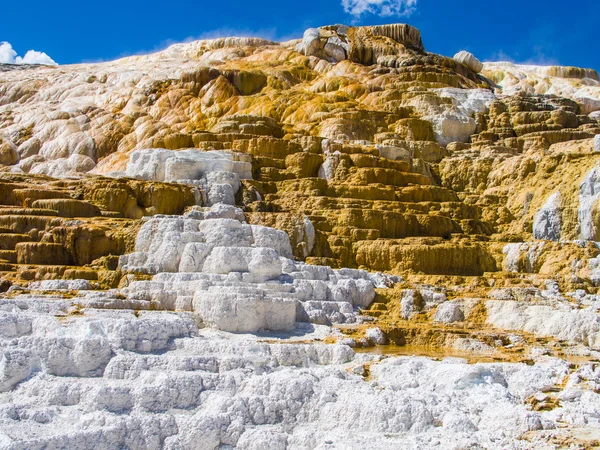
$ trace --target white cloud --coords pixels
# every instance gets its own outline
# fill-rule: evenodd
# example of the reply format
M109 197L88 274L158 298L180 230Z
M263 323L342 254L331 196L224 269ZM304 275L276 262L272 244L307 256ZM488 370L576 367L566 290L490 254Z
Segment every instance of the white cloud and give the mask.
M9 64L15 64L15 58L17 55L16 51L14 51L10 43L6 42L0 42L0 63Z
M345 12L352 15L357 19L366 14L371 14L383 17L393 17L391 16L402 17L409 16L416 10L417 0L342 0L342 4Z
M19 57L16 58L18 64L39 64L54 65L58 64L45 53L33 50L29 50L23 58Z
M33 50L29 50L24 57L18 56L16 51L13 49L11 44L7 42L0 42L0 63L9 64L34 64L57 65L57 63L45 53Z

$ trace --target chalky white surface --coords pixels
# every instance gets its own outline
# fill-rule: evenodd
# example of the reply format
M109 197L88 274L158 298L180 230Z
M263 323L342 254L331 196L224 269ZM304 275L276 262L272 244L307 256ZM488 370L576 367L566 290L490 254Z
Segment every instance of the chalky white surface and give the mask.
M24 305L43 304L44 298L32 297L2 302L0 317L0 449L82 448L182 449L215 448L221 445L239 448L415 448L464 448L477 445L487 448L531 448L532 443L516 439L527 431L552 430L560 423L576 427L597 427L600 396L592 390L600 381L600 370L587 364L572 373L568 362L540 357L536 364L470 364L452 357L439 362L420 357L395 357L384 359L374 355L356 354L346 345L300 344L297 340L327 335L327 327L299 328L289 335L238 335L198 328L192 315L186 313L83 310L83 316L53 317L58 311L30 311ZM549 412L533 412L524 402L529 396L540 396L560 384L561 406ZM359 373L363 364L370 363L371 378L367 381ZM65 315L72 305L63 301L62 311ZM539 441L537 448L552 448Z
M539 433L556 431L557 426L593 430L600 425L599 369L590 363L574 371L566 361L537 356L535 364L469 364L455 357L437 361L421 357L384 357L373 354L357 354L346 344L321 344L324 337L341 335L330 323L358 321L357 309L373 301L374 289L394 282L384 276L351 269L336 270L293 262L287 234L246 224L243 213L235 207L219 204L209 208L195 208L186 216L159 216L148 220L139 232L135 253L122 258L122 266L156 274L149 282L130 279L127 288L97 292L85 280L31 282L32 293L0 298L0 449L91 448L169 449L258 448L304 449L466 448L478 446L491 449L552 448ZM571 308L552 285L547 291L498 289L486 303L490 325L551 336L598 348L597 298L579 295L583 309ZM408 313L436 308L436 320L449 323L459 320L468 299L448 302L443 290L428 286L404 291L402 308ZM542 398L555 389L561 405L552 411L532 412L527 398ZM478 340L455 339L454 349L487 354L495 350ZM373 345L387 342L379 328L369 326L365 336ZM57 291L80 289L78 296L69 300L57 296ZM365 365L369 366L370 378L364 379ZM518 440L528 432L530 441Z
M463 50L454 55L453 59L458 62L468 67L475 72L478 73L483 69L483 64L471 53Z
M437 142L444 146L452 142L468 142L471 135L476 132L477 125L474 117L476 113L480 113L487 112L490 103L496 98L494 94L488 90L484 89L474 89L466 90L455 88L444 88L440 89L432 89L432 92L436 92L441 98L448 98L452 100L452 107L440 108L440 111L436 111L431 114L424 117L432 123Z
M276 330L291 330L297 321L325 324L338 323L355 323L358 319L357 308L366 308L375 298L375 286L382 281L380 276L359 270L345 269L335 271L328 267L309 265L293 261L291 245L286 233L268 227L246 224L241 210L223 205L216 205L209 209L192 211L185 216L152 217L143 225L136 240L135 253L121 257L120 265L123 270L156 274L151 281L134 281L124 291L130 301L146 301L161 309L193 311L199 313L205 322L223 330L234 332L253 332L261 329Z
M550 281L547 290L541 290L533 287L529 288L506 288L494 290L489 294L490 299L485 302L487 313L487 323L499 329L521 331L541 337L549 337L564 341L583 344L590 349L600 350L600 324L598 320L598 313L600 309L600 297L593 295L570 293L569 297L578 297L578 303L574 302L560 293L555 282Z
M196 185L203 196L203 202L209 205L214 205L220 203L234 205L235 197L241 186L241 180L252 178L252 170L251 157L245 154L229 151L203 151L195 149L180 150L176 151L163 149L143 149L132 152L125 172L112 172L107 175L118 177L124 176L139 179L181 183Z
M580 234L582 239L589 240L600 240L600 238L593 216L595 206L600 196L600 168L596 167L588 172L580 186L579 200L578 217L580 228Z

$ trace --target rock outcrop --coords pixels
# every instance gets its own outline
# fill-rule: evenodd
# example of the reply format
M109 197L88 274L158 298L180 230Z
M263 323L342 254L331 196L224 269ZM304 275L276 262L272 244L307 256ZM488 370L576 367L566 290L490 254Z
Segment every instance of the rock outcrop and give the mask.
M483 64L471 53L463 50L454 55L454 60L468 67L476 73L480 73L483 69Z
M301 40L279 43L256 38L226 38L173 45L162 52L105 63L55 67L0 66L0 447L211 448L432 447L442 442L449 447L521 448L588 445L597 428L600 328L597 321L600 287L600 82L595 70L480 62L465 50L451 58L426 52L419 31L406 24L367 27L329 26L307 30ZM438 362L423 356L465 358Z
M313 28L306 30L301 43L297 44L296 49L307 56L316 56L333 63L349 60L353 62L367 65L376 64L383 64L387 65L394 64L397 56L404 56L408 54L425 52L419 30L406 24L393 24L369 27L350 27L343 25L336 25L318 28Z

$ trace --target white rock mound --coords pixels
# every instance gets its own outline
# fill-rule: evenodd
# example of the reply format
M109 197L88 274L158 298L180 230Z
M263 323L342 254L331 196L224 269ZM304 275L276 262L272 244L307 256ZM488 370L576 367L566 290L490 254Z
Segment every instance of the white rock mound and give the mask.
M197 209L184 216L153 217L142 226L136 241L135 253L121 256L120 267L127 271L156 274L151 281L134 281L125 290L129 300L151 302L161 309L191 311L196 312L205 322L222 330L238 332L254 332L260 330L288 330L294 328L296 322L311 322L320 324L351 323L358 320L355 308L368 306L375 297L374 286L380 282L377 276L360 270L344 269L335 271L328 267L308 265L292 261L291 246L287 234L272 228L246 224L243 220L243 213L237 208L218 205L204 211Z
M336 31L323 28L310 28L305 31L301 42L296 47L297 51L308 56L316 56L321 57L332 63L336 63L347 59L350 49L350 44L347 38L348 27L340 26Z
M235 152L214 150L210 151L203 151L196 149L179 150L179 151L160 149L135 150L131 155L126 171L126 176L140 179L173 182L184 180L198 180L207 173L216 172L233 172L241 179L250 179L252 172L251 160L249 155Z
M582 309L575 308L567 302L548 301L543 304L531 304L531 302L522 302L512 299L507 301L501 300L490 300L485 303L488 316L487 322L493 326L507 330L518 330L545 337L552 337L556 339L573 342L579 342L593 349L600 349L600 325L597 319L598 311L594 307Z
M434 321L444 323L451 323L464 321L465 317L463 312L460 307L456 302L445 302L438 306L435 313L434 317Z

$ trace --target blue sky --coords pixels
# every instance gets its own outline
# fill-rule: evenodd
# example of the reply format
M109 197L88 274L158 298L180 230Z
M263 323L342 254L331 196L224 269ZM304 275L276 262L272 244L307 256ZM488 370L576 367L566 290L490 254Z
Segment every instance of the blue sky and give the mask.
M1 8L5 19L0 30L0 41L10 42L17 53L23 56L30 48L44 52L61 64L108 60L132 54L155 51L177 42L200 38L230 35L254 35L278 40L300 37L305 28L335 23L366 25L399 22L410 23L421 30L425 46L428 51L450 56L462 49L469 50L482 60L508 60L525 63L572 65L600 69L600 34L597 29L600 16L600 0L561 1L557 0L504 0L500 2L489 2L478 0L309 0L297 1L253 0L204 1L106 0L98 2L32 0L27 2L7 1Z

